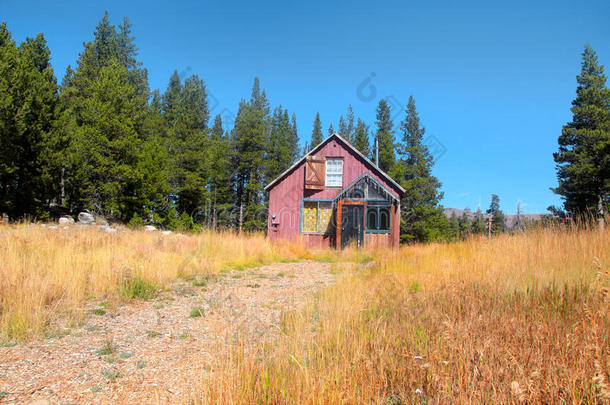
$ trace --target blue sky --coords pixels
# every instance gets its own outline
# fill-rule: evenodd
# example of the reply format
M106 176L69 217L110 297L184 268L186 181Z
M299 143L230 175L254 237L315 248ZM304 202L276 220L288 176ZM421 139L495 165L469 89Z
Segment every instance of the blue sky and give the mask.
M590 42L603 65L610 66L610 1L413 2L409 1L353 1L183 2L175 5L146 1L33 1L11 2L0 0L0 20L6 21L16 41L43 31L48 41L59 82L68 64L73 65L106 9L113 24L120 24L124 15L130 18L143 65L148 69L151 89L164 89L174 68L185 75L196 73L206 81L214 113L228 117L236 111L240 97L248 97L254 76L259 76L273 107L281 104L296 114L302 142L310 138L314 114L319 110L325 130L332 120L336 129L339 116L352 104L356 114L373 127L376 105L380 97L389 97L395 109L396 137L401 137L398 128L408 96L413 93L430 145L440 152L433 172L443 184L445 207L477 209L479 202L484 210L489 204L491 192L499 195L503 211L514 214L518 200L524 212L543 212L549 204L558 204L560 199L548 190L557 183L552 157L562 125L571 119L570 104L574 96L583 45Z

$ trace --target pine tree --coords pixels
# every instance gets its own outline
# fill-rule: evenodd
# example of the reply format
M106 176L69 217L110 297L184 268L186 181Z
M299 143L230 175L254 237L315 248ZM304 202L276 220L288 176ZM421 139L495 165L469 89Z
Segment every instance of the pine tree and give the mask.
M301 155L299 145L299 138L297 124L296 115L297 114L293 113L291 119L291 130L289 140L289 144L291 145L290 150L292 157L291 166Z
M491 229L491 233L495 235L501 233L505 232L505 218L503 213L500 208L500 204L499 197L492 193L490 206L486 213L491 216L492 224Z
M135 89L129 84L127 70L114 60L101 68L98 73L97 80L89 83L87 94L79 95L78 114L71 147L73 162L71 184L76 186L79 197L75 204L92 209L103 215L129 221L137 205L135 191L138 187L138 178L136 170L138 159L139 139L136 120L144 113L138 110Z
M146 123L149 118L148 91L146 76L139 70L134 39L129 36L129 24L125 21L120 35L110 23L107 12L95 29L93 41L84 44L85 48L79 57L76 72L68 68L61 93L62 114L59 121L62 127L57 130L68 135L69 140L61 170L65 177L66 199L74 209L89 208L100 214L125 221L130 220L133 215L145 216L153 206L157 206L160 192L165 188L159 183L165 176L163 170L164 152L157 139L146 132L154 127Z
M460 234L459 220L457 216L455 211L452 211L451 215L449 219L450 235L451 239L455 240L459 240L461 235Z
M573 215L579 215L591 213L597 216L602 227L604 223L604 217L610 202L610 90L606 86L606 78L603 66L598 64L597 55L590 46L586 45L582 57L583 61L580 75L577 78L577 97L572 103L573 120L562 128L562 135L558 137L559 151L553 155L557 165L558 187L551 190L561 195L567 212Z
M198 222L203 222L208 215L206 211L207 201L206 187L208 178L207 133L207 127L209 116L207 101L207 95L204 82L195 74L185 80L184 85L180 87L178 113L175 118L175 122L170 128L168 133L170 150L169 155L172 170L171 175L172 193L176 195L175 205L180 213L186 213L192 217ZM171 77L169 91L174 91L172 86L177 86Z
M338 130L339 134L345 139L349 141L349 137L347 131L347 125L344 117L342 116L341 115L339 119Z
M266 166L266 183L273 180L292 165L298 152L298 136L296 133L296 119L293 114L293 123L290 122L288 111L279 106L274 110L271 122L270 138L266 153L267 156L265 160Z
M232 135L232 147L234 167L237 214L237 226L240 231L244 230L249 231L264 229L266 225L264 197L263 193L264 181L264 162L269 132L269 106L265 92L260 90L259 78L255 78L251 96L249 101L241 100Z
M485 234L486 230L486 221L480 208L479 206L475 212L473 218L471 226L471 233L474 235L478 235Z
M142 63L137 60L137 55L138 49L135 43L135 38L131 36L131 31L132 25L127 17L124 16L123 23L119 25L119 29L117 36L118 58L121 64L125 66L129 73L129 81L136 89L136 93L143 99L148 99L150 93L148 83L148 74L146 69L142 68Z
M392 171L393 176L406 190L401 203L402 216L401 227L401 240L408 242L417 241L423 242L446 238L447 220L439 203L443 195L440 191L441 183L431 174L433 159L427 147L423 142L424 128L420 126L420 119L416 110L415 99L411 96L406 107L406 119L401 123L402 137L402 142L398 149L400 160L394 167ZM385 112L385 108L379 110Z
M317 112L313 123L313 127L311 139L311 147L309 148L313 148L318 145L323 141L322 128L319 111Z
M19 58L18 50L10 32L7 28L6 23L2 22L0 28L0 142L0 214L9 212L13 217L17 211L17 206L14 201L17 184L16 174L19 157L18 150L12 146L19 143L15 119L17 107L14 102L12 95L17 75L16 68Z
M369 137L368 133L370 129L368 127L359 117L353 141L353 146L358 150L364 155L368 157L370 153Z
M231 185L231 159L230 150L231 146L229 136L223 132L221 115L217 115L214 120L214 123L210 131L209 152L210 166L209 170L210 174L210 196L212 208L210 226L214 229L230 227L232 222L231 210L233 203L233 199Z
M348 105L347 113L346 117L340 116L339 123L339 133L344 139L350 143L354 142L355 129L354 120L354 115L352 105Z
M394 137L393 124L391 120L391 114L390 107L385 99L380 99L377 109L376 121L377 129L376 136L379 153L379 167L384 171L388 173L395 163L394 142Z
M163 109L164 117L170 127L175 126L180 113L182 86L178 72L175 69L169 80L168 86L162 98Z
M459 222L460 236L463 239L472 233L472 215L471 211L467 208L465 208L462 214L459 218Z
M333 125L331 122L328 129L328 136L329 136L333 135L336 131L334 130Z
M355 130L354 115L352 106L351 103L348 107L346 118L346 131L345 135L348 142L352 143L354 142L355 134Z
M4 22L0 27L0 117L0 211L7 212L10 216L19 217L24 214L42 217L48 216L49 203L54 196L54 171L52 147L57 146L54 138L53 126L57 117L58 88L50 61L50 53L43 35L39 34L34 38L28 38L17 48Z

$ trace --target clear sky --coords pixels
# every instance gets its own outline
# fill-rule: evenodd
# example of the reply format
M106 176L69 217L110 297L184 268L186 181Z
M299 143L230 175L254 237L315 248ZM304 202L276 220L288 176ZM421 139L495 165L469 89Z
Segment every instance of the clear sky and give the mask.
M414 1L276 1L258 2L204 1L155 3L151 1L0 1L0 16L18 42L41 31L49 43L54 67L60 83L68 64L74 65L84 41L91 40L94 27L108 9L112 23L119 24L126 15L132 22L140 59L148 70L151 89L164 89L175 68L185 76L194 72L204 79L211 97L212 114L221 113L225 119L235 113L240 98L249 96L254 75L259 77L273 107L280 104L296 113L301 141L309 140L315 111L320 111L325 131L331 121L336 129L339 116L345 113L348 103L373 128L378 98L388 97L395 108L396 137L400 138L399 124L410 93L414 95L423 125L431 136L427 141L438 157L434 172L443 185L445 207L476 209L479 204L485 209L489 204L491 192L499 195L503 211L514 214L518 200L525 213L541 212L560 201L548 188L557 184L552 157L562 125L571 119L570 104L574 97L584 43L590 43L597 52L601 63L610 68L610 1L508 1L502 2Z

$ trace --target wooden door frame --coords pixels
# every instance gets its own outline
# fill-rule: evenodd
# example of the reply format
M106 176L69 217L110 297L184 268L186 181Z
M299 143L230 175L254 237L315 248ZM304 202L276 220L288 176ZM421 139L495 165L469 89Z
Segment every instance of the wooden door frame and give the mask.
M337 215L336 238L336 248L341 249L341 238L342 216L342 209L343 205L363 205L364 209L363 219L364 233L366 233L366 200L339 200L337 204ZM364 245L364 239L363 242Z

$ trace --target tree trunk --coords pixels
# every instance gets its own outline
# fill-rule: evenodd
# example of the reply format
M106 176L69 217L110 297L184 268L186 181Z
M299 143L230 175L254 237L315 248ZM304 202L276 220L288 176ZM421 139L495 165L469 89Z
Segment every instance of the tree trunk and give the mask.
M211 222L212 220L211 226L213 230L216 230L217 224L217 207L216 194L216 190L215 188L214 193L212 209L212 215Z
M66 203L65 198L65 168L62 167L61 171L60 184L60 203L62 208L64 208Z
M602 195L601 193L598 197L598 205L597 209L598 213L598 225L599 229L603 231L605 227L605 213L603 199Z
M242 233L243 217L243 201L240 202L239 215L239 231L240 235Z

